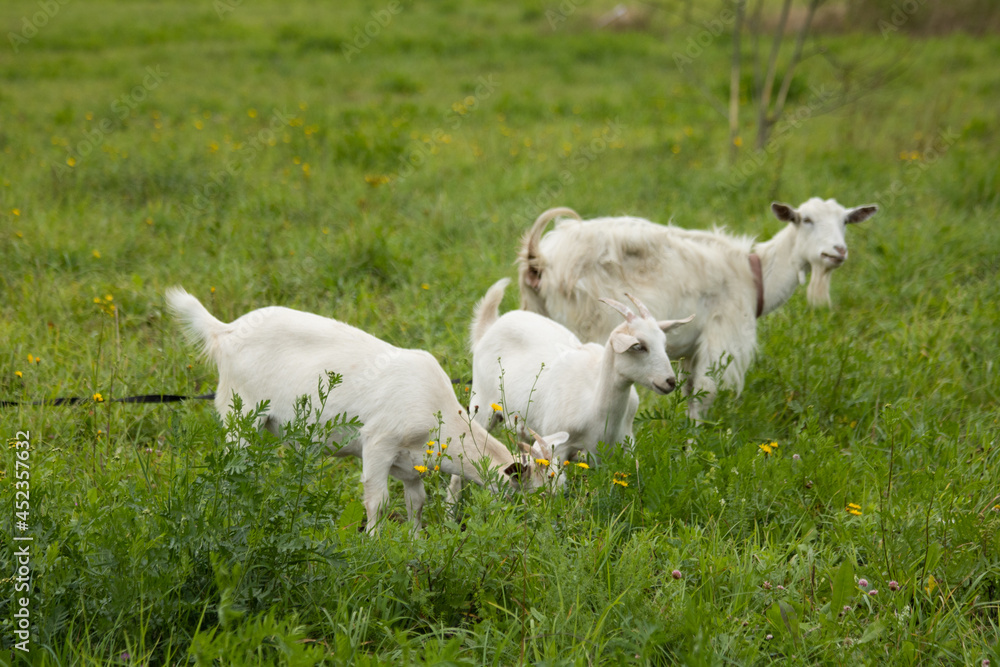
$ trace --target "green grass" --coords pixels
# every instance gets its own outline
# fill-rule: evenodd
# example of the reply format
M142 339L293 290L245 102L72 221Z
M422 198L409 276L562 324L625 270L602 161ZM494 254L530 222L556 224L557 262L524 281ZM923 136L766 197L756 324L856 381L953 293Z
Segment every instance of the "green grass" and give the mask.
M216 377L164 314L163 291L181 284L226 321L259 306L280 304L339 318L397 345L429 349L453 377L470 377L465 335L473 304L496 279L510 275L519 237L541 209L567 204L587 216L628 213L702 229L717 224L767 238L781 227L767 211L772 198L797 204L813 195L882 206L877 217L848 231L851 260L833 276L833 310L809 310L803 291L759 325L760 352L741 397L723 394L705 427L687 423L682 398L642 393L635 460L612 454L596 470L573 469L566 494L509 499L470 489L458 524L444 510L444 480L429 478L425 530L419 539L390 521L376 538L359 535L359 464L322 455L300 423L285 446L235 423L251 446L232 452L211 404L128 406L109 403L1 408L0 433L30 430L31 654L32 664L519 664L924 664L997 662L1000 543L998 422L1000 145L995 140L1000 38L957 35L920 39L870 32L821 36L827 54L803 61L787 106L805 119L778 132L774 153L755 160L749 122L740 159L729 164L726 126L698 89L726 101L730 39L715 37L682 77L673 59L702 28L661 11L644 31L600 32L591 23L614 2L579 3L553 31L544 2L407 3L349 63L343 50L386 3L229 3L222 17L210 2L110 2L62 4L27 43L0 47L0 399L212 391ZM14 564L15 448L4 463L1 563ZM849 68L857 99L829 113L813 114L811 88L843 82L833 62ZM14 641L15 581L7 579L0 600L0 640L5 658ZM18 32L41 5L18 0L0 8L3 32ZM862 82L891 66L895 76L872 88ZM394 511L403 513L401 488L393 486ZM611 484L615 473L628 473L628 488Z

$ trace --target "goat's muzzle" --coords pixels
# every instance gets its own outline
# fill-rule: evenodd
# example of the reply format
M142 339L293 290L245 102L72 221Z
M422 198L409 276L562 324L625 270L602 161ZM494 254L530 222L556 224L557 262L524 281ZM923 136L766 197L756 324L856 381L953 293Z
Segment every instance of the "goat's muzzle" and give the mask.
M668 377L662 385L661 384L653 383L655 390L659 393L665 395L670 393L675 390L677 382L675 377Z
M822 258L833 268L837 268L847 260L847 249L842 246L836 246L833 253L821 253Z

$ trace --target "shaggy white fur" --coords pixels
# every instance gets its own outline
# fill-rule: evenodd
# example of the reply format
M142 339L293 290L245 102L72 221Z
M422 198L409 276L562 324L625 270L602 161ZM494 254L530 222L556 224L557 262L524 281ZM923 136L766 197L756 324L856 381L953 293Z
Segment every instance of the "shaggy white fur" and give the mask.
M667 354L680 359L687 376L684 390L689 397L689 416L701 421L718 391L709 371L713 365L723 365L722 384L740 393L756 347L756 317L757 289L748 256L754 252L760 257L763 281L763 315L783 305L811 270L812 276L807 294L812 305L829 304L830 274L847 259L845 225L866 220L879 210L875 204L846 209L832 199L811 198L798 208L776 202L770 207L777 218L790 223L767 242L755 242L752 237L731 235L718 228L713 231L690 230L632 217L601 218L584 221L570 209L553 209L542 214L524 238L518 260L522 307L561 322L585 341L603 341L619 321L597 305L597 297L630 292L643 301L657 317L678 317L695 312L695 323L667 336ZM562 216L576 219L563 219L554 230L542 237L542 232L552 220Z

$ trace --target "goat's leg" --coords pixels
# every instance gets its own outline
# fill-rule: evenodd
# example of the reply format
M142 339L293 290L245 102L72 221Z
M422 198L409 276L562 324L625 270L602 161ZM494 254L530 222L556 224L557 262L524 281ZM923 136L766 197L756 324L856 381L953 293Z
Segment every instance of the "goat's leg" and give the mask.
M408 517L412 524L412 529L414 536L418 533L421 527L422 510L426 499L426 493L423 480L417 475L412 477L408 476L402 480L404 487L404 496Z
M381 512L388 503L389 497L388 482L389 472L393 465L393 459L373 454L362 458L362 481L364 489L364 501L367 517L367 525L366 529L369 534L376 532ZM369 449L377 449L376 443L369 443Z
M710 365L706 360L706 356L699 353L691 360L690 369L690 374L684 386L685 394L688 401L688 417L698 423L702 422L715 399L717 392L717 384L713 377L709 375Z

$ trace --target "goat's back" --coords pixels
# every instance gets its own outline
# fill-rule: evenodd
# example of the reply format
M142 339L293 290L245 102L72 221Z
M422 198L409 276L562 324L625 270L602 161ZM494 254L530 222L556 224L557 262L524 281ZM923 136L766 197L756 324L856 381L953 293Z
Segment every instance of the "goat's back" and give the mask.
M218 367L219 377L216 404L221 412L226 412L234 393L240 395L246 408L251 408L262 401L270 401L268 417L282 424L294 418L296 400L303 395L311 397L317 409L320 383L326 386L329 372L340 374L343 382L329 393L324 414L328 418L345 411L350 417L356 416L368 426L401 438L414 430L414 419L421 422L417 430L425 432L436 425L434 414L443 410L456 411L460 409L449 379L433 356L425 351L398 348L350 325L317 315L282 307L267 307L252 311L226 325L212 318L216 325L201 324L211 315L202 307L201 320L186 324L193 334L211 337L205 348Z
M539 254L544 260L545 271L541 278L538 294L550 316L568 327L583 340L603 343L620 320L619 316L597 302L602 296L622 300L626 292L638 297L658 319L681 319L695 312L695 321L668 334L670 355L685 354L718 307L728 302L733 291L740 291L742 302L753 303L741 294L752 281L747 258L752 249L753 238L732 235L720 230L710 231L690 230L632 217L608 217L583 221L563 220L540 241Z

